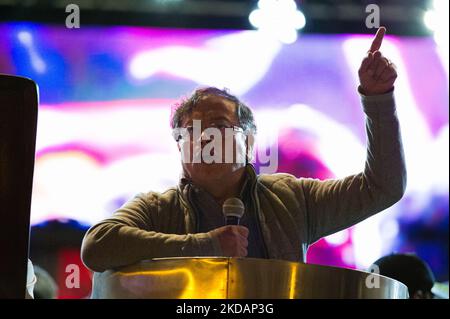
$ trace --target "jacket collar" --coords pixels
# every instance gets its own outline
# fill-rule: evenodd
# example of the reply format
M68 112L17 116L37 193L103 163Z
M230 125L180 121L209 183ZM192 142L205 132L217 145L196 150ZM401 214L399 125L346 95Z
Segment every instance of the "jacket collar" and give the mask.
M191 179L187 175L183 170L181 174L179 183L177 188L178 192L178 196L181 203L185 208L185 219L187 231L190 233L194 233L198 232L198 214L192 201L192 190L196 187ZM255 193L257 179L257 175L254 166L249 163L246 166L246 181L242 190L241 193L248 187L250 187L250 192Z
M197 187L193 182L187 175L185 171L183 170L180 176L179 184L178 185L178 189L180 193L180 195L184 197L184 200L188 200L188 199L187 193L191 187ZM244 190L247 186L250 186L253 191L256 184L258 176L257 177L256 171L254 167L251 163L247 163L249 164L246 164L246 179L242 188L241 193L242 194Z
M266 224L265 217L260 210L259 197L258 199L257 188L258 176L254 167L251 163L246 164L247 185L242 189L250 188L249 192L252 201L256 208L256 215L262 236L266 258L274 258L277 256L276 252L267 244L270 240L270 233ZM198 214L191 200L191 190L193 186L193 183L183 172L178 186L178 196L184 209L186 229L187 233L198 233L199 231Z

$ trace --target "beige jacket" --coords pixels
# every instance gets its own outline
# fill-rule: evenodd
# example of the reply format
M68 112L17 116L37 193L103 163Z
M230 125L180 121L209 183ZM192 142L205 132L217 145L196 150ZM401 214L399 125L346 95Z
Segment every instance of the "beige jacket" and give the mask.
M351 226L389 207L402 198L406 185L406 172L399 125L396 113L393 91L384 95L372 96L361 96L366 119L367 143L367 156L364 171L346 178L321 181L316 179L300 178L287 174L256 175L252 166L248 165L248 173L252 182L253 198L267 255L272 259L280 259L292 261L304 261L308 246L323 237ZM179 185L162 193L151 192L140 194L116 211L113 216L92 227L85 236L82 247L82 259L87 267L97 272L134 263L141 260L160 257L201 256L221 256L220 245L206 233L196 233L196 215Z

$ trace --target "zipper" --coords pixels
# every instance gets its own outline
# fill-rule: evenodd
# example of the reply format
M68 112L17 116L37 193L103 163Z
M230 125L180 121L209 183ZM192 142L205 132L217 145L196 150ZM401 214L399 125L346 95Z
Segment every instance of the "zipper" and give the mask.
M198 210L196 206L192 200L191 196L192 192L191 189L192 187L190 183L188 186L189 187L188 194L188 201L189 207L193 213L194 217L194 224L195 232L198 233L200 232L200 228L199 215Z
M267 245L261 228L260 209L259 201L257 198L257 181L258 177L255 175L255 180L252 185L251 194L251 198L253 203L256 210L255 214L257 219L256 226L260 235L263 245L264 255L265 253L265 259L269 259L269 253ZM198 223L199 216L198 212L192 203L190 198L191 194L191 189L188 190L188 195L186 201L183 197L183 192L179 187L180 197L183 203L187 208L189 212L193 212L193 217L190 213L188 217L192 218L196 234L200 231L199 227L199 221ZM188 187L191 187L191 184L188 184Z
M188 196L186 197L189 197L185 199L183 195L183 191L181 188L177 188L179 189L179 196L183 204L188 211L189 217L192 221L193 227L195 231L195 233L199 233L199 222L198 224L199 215L195 208L193 206L190 200L191 193L190 190L191 185L189 184L185 187L189 187L189 189L187 192Z
M267 245L261 228L260 209L259 201L257 198L257 176L256 179L253 185L252 184L251 197L253 202L256 209L255 213L257 221L256 225L261 236L262 241L265 255L265 259L269 259L269 253Z

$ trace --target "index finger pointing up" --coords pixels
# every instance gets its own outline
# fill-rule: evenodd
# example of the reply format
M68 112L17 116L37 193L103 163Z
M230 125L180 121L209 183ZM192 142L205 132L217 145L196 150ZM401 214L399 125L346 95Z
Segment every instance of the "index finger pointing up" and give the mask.
M380 49L383 40L384 34L385 36L386 28L384 27L380 27L377 32L373 41L370 49L369 52L373 53L378 50Z

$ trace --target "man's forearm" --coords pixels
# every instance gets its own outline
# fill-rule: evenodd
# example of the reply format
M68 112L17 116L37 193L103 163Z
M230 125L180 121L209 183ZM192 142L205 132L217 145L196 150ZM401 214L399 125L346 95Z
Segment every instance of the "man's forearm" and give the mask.
M217 250L208 234L204 233L180 235L172 234L167 234L151 231L146 231L138 228L116 223L111 223L106 221L97 225L90 229L83 240L82 249L82 258L85 265L93 271L102 272L106 270L135 263L141 260L154 258L167 257L196 256L209 256L217 254Z
M386 195L398 200L402 197L406 187L406 169L401 135L399 122L397 117L394 92L392 91L382 95L372 96L367 96L361 95L361 100L363 105L364 111L367 116L366 121L367 143L367 155L366 164L364 172L371 183Z

